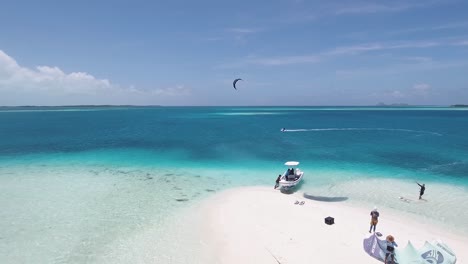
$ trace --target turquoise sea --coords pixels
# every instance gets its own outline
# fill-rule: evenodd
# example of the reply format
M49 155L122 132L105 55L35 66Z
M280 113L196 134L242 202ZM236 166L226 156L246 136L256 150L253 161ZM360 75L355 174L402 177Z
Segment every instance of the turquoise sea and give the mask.
M370 207L392 208L425 221L442 225L453 231L468 233L468 109L441 107L136 107L68 107L40 108L0 108L0 263L126 263L130 260L138 262L178 263L176 255L189 248L180 249L181 240L171 233L174 221L185 221L177 217L177 212L216 192L233 187L259 185L273 186L277 175L286 169L283 163L290 160L298 160L305 175L300 191L323 196L347 196L347 202ZM425 202L417 201L419 189L415 181L426 184ZM399 201L399 195L415 201L410 203Z

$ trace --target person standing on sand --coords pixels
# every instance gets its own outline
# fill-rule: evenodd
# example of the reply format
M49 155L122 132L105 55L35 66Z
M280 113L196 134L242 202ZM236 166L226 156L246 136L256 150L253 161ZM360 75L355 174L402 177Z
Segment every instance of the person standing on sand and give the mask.
M417 182L416 182L420 187L420 194L419 199L422 199L422 195L424 194L425 188L425 184L422 184L422 185Z
M379 213L377 208L375 207L370 213L371 217L370 228L369 233L371 233L372 229L372 227L374 232L375 232L376 226L378 222Z
M399 247L398 246L394 240L394 238L392 235L388 235L386 238L386 242L387 244L385 258L384 263L387 264L387 260L390 255L391 257L391 261L393 262L389 262L393 264L394 262L394 255L395 247Z
M278 188L279 186L279 182L282 175L281 174L277 177L276 181L276 185L275 183L274 189Z

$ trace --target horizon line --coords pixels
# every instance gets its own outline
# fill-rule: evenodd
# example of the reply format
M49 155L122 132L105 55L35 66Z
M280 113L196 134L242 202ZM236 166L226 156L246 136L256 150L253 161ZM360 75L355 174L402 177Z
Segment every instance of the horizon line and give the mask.
M385 104L363 105L138 105L106 104L98 104L96 105L92 104L86 105L79 104L81 105L9 105L0 105L0 108L7 108L46 107L440 107L463 106L468 106L468 104L454 104L450 105L442 104L441 105L435 104L430 105L408 104Z

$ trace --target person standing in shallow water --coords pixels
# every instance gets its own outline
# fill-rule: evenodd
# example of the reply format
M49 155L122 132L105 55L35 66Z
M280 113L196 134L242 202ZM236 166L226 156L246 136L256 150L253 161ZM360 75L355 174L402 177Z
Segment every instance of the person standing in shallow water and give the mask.
M422 185L417 182L416 182L420 187L420 192L419 199L422 199L422 195L424 194L425 190L425 184L422 184Z
M370 228L369 233L371 233L372 229L372 227L374 232L375 232L376 226L378 222L379 213L377 208L375 207L370 213L371 217Z

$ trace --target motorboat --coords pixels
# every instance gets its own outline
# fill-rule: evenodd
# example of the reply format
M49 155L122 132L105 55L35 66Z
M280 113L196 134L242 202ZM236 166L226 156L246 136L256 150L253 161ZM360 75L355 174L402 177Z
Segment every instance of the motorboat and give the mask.
M287 189L291 188L295 186L302 180L304 172L300 170L300 169L296 167L300 164L296 161L289 161L284 164L284 165L288 166L288 168L280 178L279 183L279 187L283 189Z

